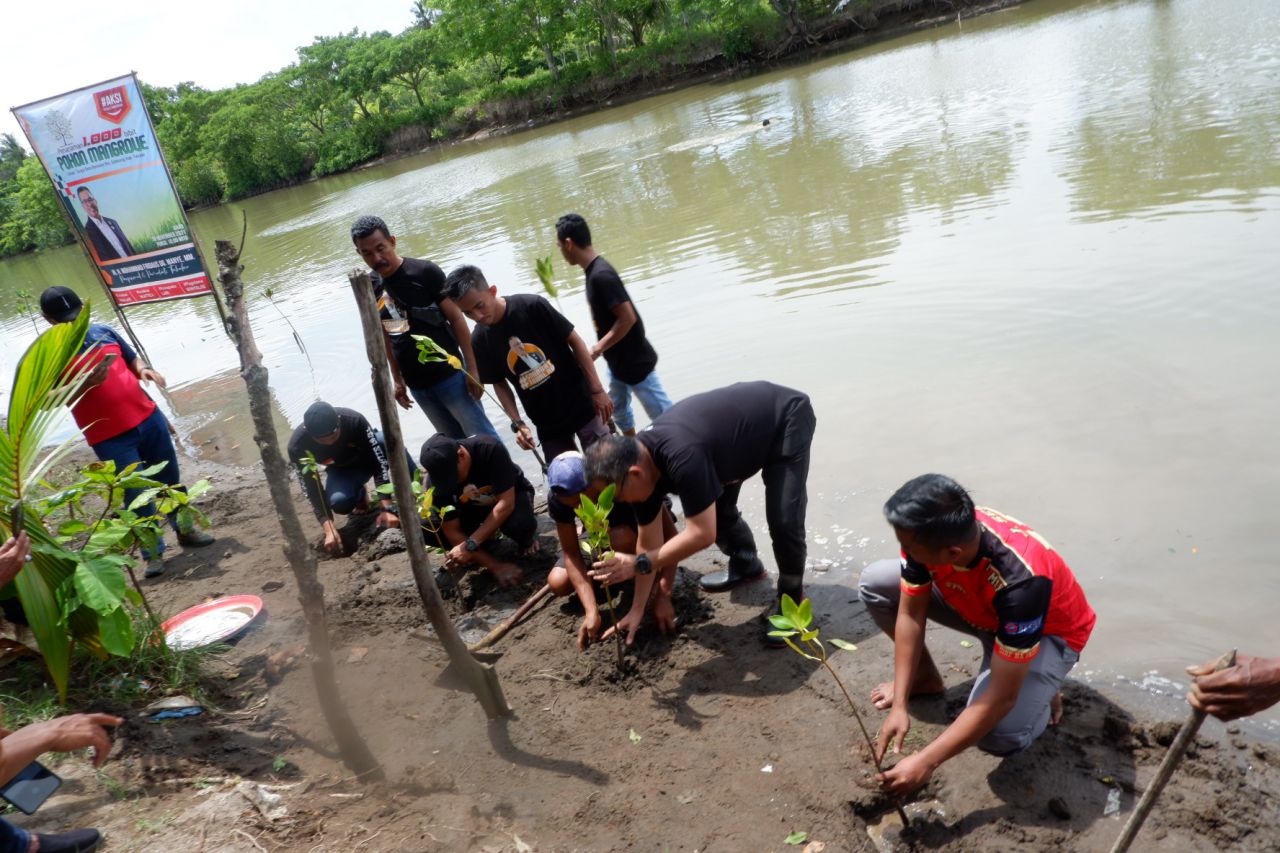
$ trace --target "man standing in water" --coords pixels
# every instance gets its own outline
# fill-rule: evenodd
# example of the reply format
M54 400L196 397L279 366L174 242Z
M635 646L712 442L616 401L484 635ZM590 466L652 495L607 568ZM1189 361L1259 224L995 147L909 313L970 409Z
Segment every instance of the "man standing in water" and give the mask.
M603 356L608 366L610 378L609 393L614 409L614 422L627 435L636 435L635 418L631 408L631 396L635 394L651 421L672 405L656 372L657 354L646 337L644 325L620 277L610 263L593 249L590 230L583 217L575 213L563 215L556 223L557 241L563 257L569 264L582 267L585 274L586 294L599 341L590 349L593 360Z
M866 567L860 579L860 595L875 623L894 640L894 680L872 690L874 706L891 710L880 731L878 750L881 759L891 742L898 753L910 726L908 699L912 696L941 693L945 684L924 642L926 619L975 636L984 646L982 665L964 711L938 738L919 751L904 758L880 777L883 786L902 796L924 785L938 766L971 746L1001 757L1023 750L1062 715L1060 684L1078 660L1097 619L1069 567L1044 539L1021 522L988 509L976 509L968 493L957 482L938 474L926 474L907 482L885 503L884 512L902 548L902 560L883 560Z
M417 401L436 430L457 440L473 434L497 435L479 402L483 389L471 382L464 373L443 362L421 363L414 335L427 336L448 353L461 358L470 372L476 370L470 330L455 303L444 295L445 275L432 261L398 256L396 236L390 235L385 222L376 216L362 216L352 225L351 234L356 249L373 272L374 286L384 330L384 339L397 402L405 409L411 408L410 394Z
M115 463L117 472L136 462L143 468L166 462L152 478L172 486L180 486L179 466L167 419L139 383L152 382L165 388L165 378L152 368L108 325L89 324L75 368L86 367L94 370L82 395L71 409L75 420L98 459ZM51 326L74 321L82 309L80 297L68 287L50 286L40 296L42 315ZM197 547L211 544L215 538L184 521L176 512L168 519L183 547ZM154 551L143 550L146 577L156 577L164 572L165 540L160 532ZM154 502L137 510L142 517L159 515ZM128 507L142 490L126 489L123 504Z
M778 592L799 601L804 598L806 483L816 418L807 394L767 382L745 382L691 396L672 406L635 437L610 436L586 451L587 475L596 489L617 484L617 500L634 505L640 532L637 555L621 554L595 565L590 577L611 585L636 577L636 592L630 612L618 624L631 643L642 620L655 574L673 577L678 562L715 543L729 558L728 570L703 576L699 584L708 592L722 592L765 575L753 534L737 507L742 482L760 472L765 486L765 512L779 573ZM661 513L665 495L678 494L687 521L683 530L664 542ZM662 597L655 598L654 614L661 628L671 621ZM767 644L782 647L783 641L767 636L772 627L766 620L761 627Z

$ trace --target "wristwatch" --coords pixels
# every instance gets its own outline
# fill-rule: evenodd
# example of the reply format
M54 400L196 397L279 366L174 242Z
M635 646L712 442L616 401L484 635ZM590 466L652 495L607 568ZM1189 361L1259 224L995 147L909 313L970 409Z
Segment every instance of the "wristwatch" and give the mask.
M479 545L474 538L469 537L465 540L464 547L465 551L470 552L478 551Z
M634 563L634 567L636 575L647 575L651 573L653 568L651 561L647 554L642 553L636 556Z
M510 425L513 433L519 433L520 429L526 426L525 421L517 419L510 422L512 423Z

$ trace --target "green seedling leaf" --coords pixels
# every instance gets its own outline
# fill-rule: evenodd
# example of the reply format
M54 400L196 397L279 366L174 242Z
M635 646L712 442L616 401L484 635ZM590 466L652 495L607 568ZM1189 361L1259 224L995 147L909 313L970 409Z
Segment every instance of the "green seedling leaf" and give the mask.
M287 761L281 757L277 756L272 760L272 770L277 773L284 769L287 765Z
M769 632L769 636L780 638L783 638L795 636L797 632L793 630L775 630Z
M553 299L558 299L558 289L554 283L553 278L553 269L550 255L548 257L535 259L535 264L538 277L544 288Z
M387 483L377 487L375 491L379 494L386 495L394 495L395 487L393 483Z
M808 833L804 831L796 831L789 834L784 840L785 845L797 846L805 843L808 839Z
M789 637L784 637L784 640L789 647L798 654L807 659L819 662L823 660L819 657L808 653L795 644L793 640Z
M967 649L974 647L974 643L969 640L960 640L960 646Z
M812 603L808 598L800 603L797 613L797 626L803 630L808 628L812 621L813 617L813 612Z
M211 488L212 484L207 480L201 480L187 487L186 493L189 501L195 499L203 495Z
M838 638L832 638L827 641L837 648L848 651L857 651L858 647L854 644Z
M803 627L799 618L799 609L793 598L788 594L783 593L781 600L781 615L787 619L790 625L800 628Z
M118 562L110 558L99 558L78 565L73 576L73 581L76 592L80 599L91 608L102 615L118 608L126 591L126 580Z
M634 728L630 728L629 731L628 736L630 740L633 744L638 744L642 740L642 736L636 732Z
M135 644L135 636L131 619L127 611L122 607L118 607L106 615L99 612L97 620L103 647L112 654L119 656L128 656L132 651Z
M794 632L794 626L791 621L787 619L784 615L774 614L769 617L769 620L774 627L783 630L790 630Z
M817 629L803 631L800 636L802 641L807 642L811 642L817 638L819 633Z
M579 543L580 548L584 555L585 556L590 556L592 553L592 549L589 543L580 540Z

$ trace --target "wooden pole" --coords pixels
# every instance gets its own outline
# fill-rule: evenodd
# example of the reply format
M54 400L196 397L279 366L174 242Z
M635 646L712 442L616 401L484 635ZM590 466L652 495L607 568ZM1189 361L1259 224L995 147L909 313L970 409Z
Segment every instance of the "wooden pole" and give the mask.
M1153 780L1147 787L1138 805L1123 829L1121 834L1111 849L1111 853L1125 853L1133 842L1163 789L1168 782L1206 717L1205 711L1193 708L1171 745ZM1236 649L1220 657L1215 667L1216 672L1236 665Z
M544 584L544 586L532 595L509 617L497 626L481 639L468 647L470 651L476 651L489 647L500 640L538 605L553 592L549 584Z
M366 781L384 781L384 773L357 729L343 701L337 684L327 627L323 587L319 580L315 558L304 535L289 493L288 467L282 455L271 412L268 374L256 345L245 305L239 251L230 241L219 240L214 243L220 281L232 310L227 322L228 332L236 344L241 359L241 372L247 387L251 414L274 512L279 520L284 539L283 550L296 579L300 602L308 626L311 669L322 713L336 741L344 764L360 779Z
M417 516L404 443L387 363L383 335L369 274L364 270L353 270L348 276L360 317L371 369L371 379L386 442L396 500L402 518L412 520ZM436 584L425 546L420 525L411 521L403 526L412 570L427 616L457 672L469 685L491 720L511 714L495 670L472 657L448 615Z

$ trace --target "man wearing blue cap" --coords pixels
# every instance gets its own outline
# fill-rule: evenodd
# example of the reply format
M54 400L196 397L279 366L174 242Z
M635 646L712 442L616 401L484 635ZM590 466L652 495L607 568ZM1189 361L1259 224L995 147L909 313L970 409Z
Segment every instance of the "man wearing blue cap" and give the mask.
M563 557L563 564L555 566L548 575L547 581L555 595L560 597L576 594L584 610L583 620L578 633L578 646L581 651L598 639L603 625L596 598L593 582L589 579L579 544L575 510L588 486L583 456L579 451L566 451L552 460L547 470L549 488L548 513L554 522ZM637 527L633 510L627 504L615 504L610 514L610 542L613 550L631 554L636 546ZM671 602L671 578L664 583L660 581L654 594L654 614L664 633L674 627L674 608ZM663 521L664 539L675 535L674 519L669 510L664 510Z

